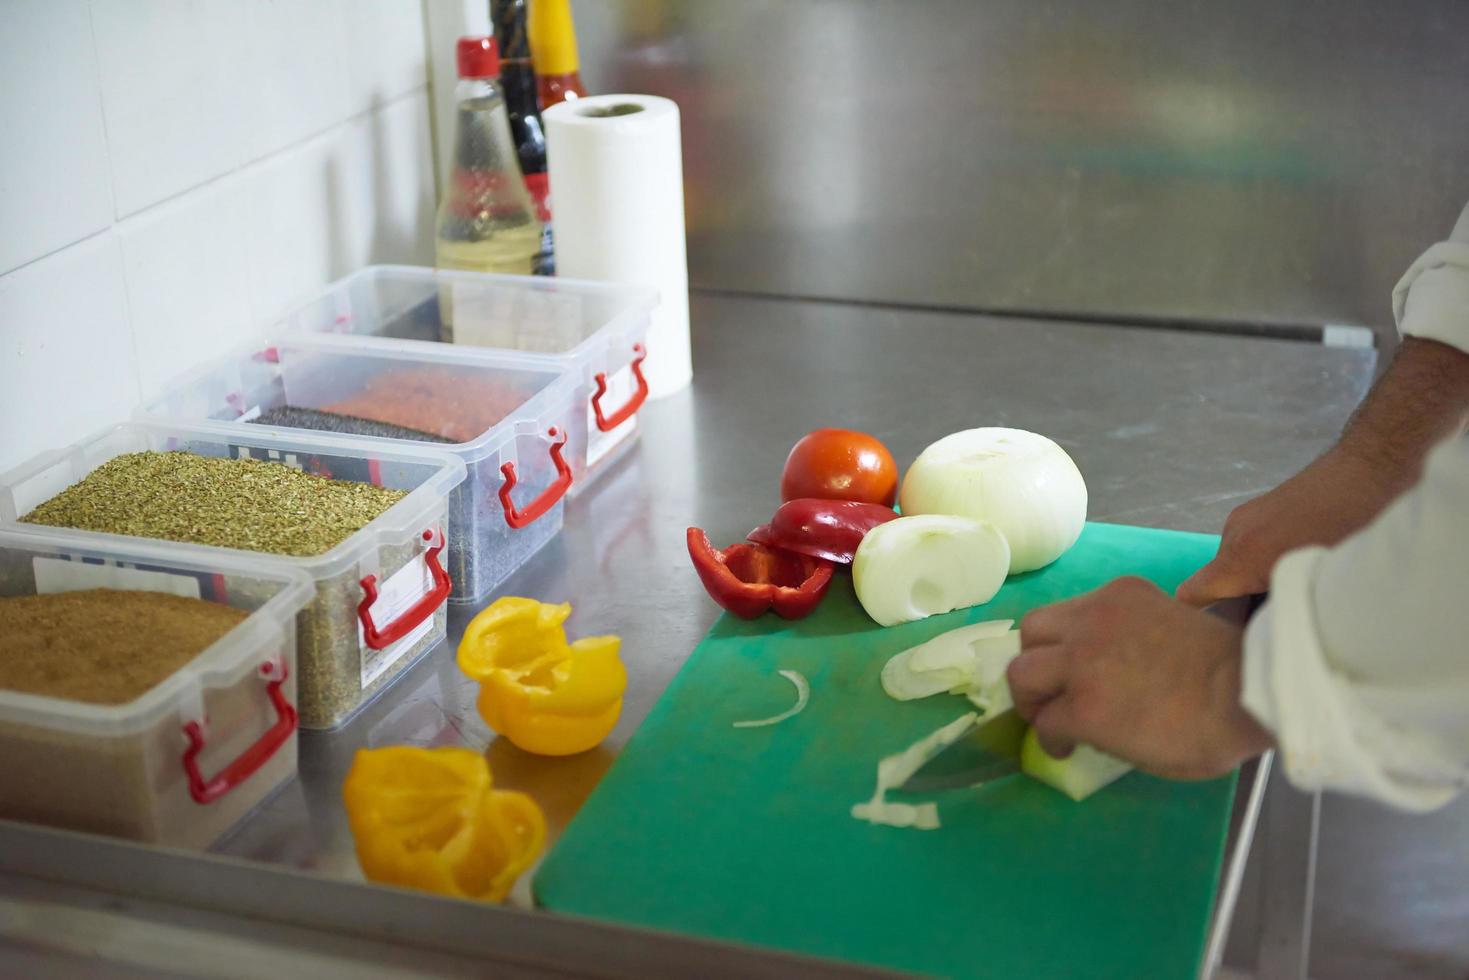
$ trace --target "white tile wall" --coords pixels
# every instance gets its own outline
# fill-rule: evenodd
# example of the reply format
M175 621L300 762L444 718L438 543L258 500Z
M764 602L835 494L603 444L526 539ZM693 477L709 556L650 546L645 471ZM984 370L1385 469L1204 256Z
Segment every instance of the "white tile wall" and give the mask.
M261 83L251 75L252 2L215 3L208 0L145 0L123 3L101 0L91 5L118 218L237 168L260 154L256 128Z
M247 237L249 201L241 177L231 176L144 212L118 225L141 395L146 399L159 393L160 385L204 360L234 346L250 334L254 319L251 297Z
M347 11L345 36L347 56L349 108L356 113L384 103L424 86L428 79L425 38L425 14L419 3L405 3L400 0L352 0Z
M432 263L434 198L427 98L404 98L279 155L248 173L248 234L255 308L261 322L299 302L322 285L370 262Z
M91 22L85 1L13 0L4 7L0 33L0 183L0 274L110 226L113 217L106 146L91 39Z
M273 316L332 279L372 262L431 263L434 187L423 13L419 0L7 0L0 38L0 471L130 414L137 403L183 371L257 336Z
M110 133L118 217L122 217L323 131L342 120L422 87L427 77L422 8L417 0L230 0L93 0L92 13L107 125Z
M349 5L339 0L277 0L242 3L235 3L251 13L248 71L233 76L237 82L247 77L255 91L252 99L257 130L253 156L262 156L321 132L350 114L345 36Z
M0 436L0 473L32 455L70 443L107 423L120 420L139 397L120 247L113 232L107 231L80 244L48 256L0 278Z

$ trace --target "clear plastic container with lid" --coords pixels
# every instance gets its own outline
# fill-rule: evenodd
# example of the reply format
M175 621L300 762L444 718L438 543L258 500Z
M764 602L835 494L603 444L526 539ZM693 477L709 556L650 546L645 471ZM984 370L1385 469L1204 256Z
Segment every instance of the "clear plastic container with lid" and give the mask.
M329 343L300 334L265 347L246 348L204 365L165 387L162 395L139 408L140 417L179 420L237 431L263 431L303 437L322 424L345 424L330 415L281 414L281 409L307 409L404 426L440 443L367 434L351 436L362 444L393 448L431 447L457 456L465 464L467 477L450 495L448 515L448 569L454 603L479 602L559 532L563 517L562 499L576 482L568 449L574 417L574 380L564 364L500 354L463 360L444 347L415 350Z
M204 848L217 840L297 773L297 682L296 615L315 595L309 578L278 563L217 551L188 550L140 539L99 541L96 536L42 529L0 529L0 599L97 588L166 592L245 609L249 616L175 672L132 701L119 704L96 704L0 689L0 816L179 847Z
M308 332L348 345L360 346L364 337L401 349L450 351L467 360L509 352L568 366L575 379L576 407L569 422L566 458L573 463L573 495L593 483L637 438L637 414L649 392L641 372L652 310L657 306L656 290L599 282L458 272L403 266L372 266L345 277L281 319L279 330Z
M128 548L152 540L160 551L195 564L244 559L263 561L306 575L316 592L296 619L298 711L301 727L325 730L339 726L389 686L405 670L442 641L446 632L449 583L444 567L449 493L464 480L464 464L454 456L418 447L407 448L387 442L294 432L285 434L263 427L240 425L223 430L174 422L136 421L110 428L63 450L39 456L0 477L0 525L45 529L16 521L113 458L126 453L180 451L202 456L270 460L314 474L408 491L405 497L323 555L300 557L85 531L67 532L97 548ZM245 597L246 589L236 586L230 594Z

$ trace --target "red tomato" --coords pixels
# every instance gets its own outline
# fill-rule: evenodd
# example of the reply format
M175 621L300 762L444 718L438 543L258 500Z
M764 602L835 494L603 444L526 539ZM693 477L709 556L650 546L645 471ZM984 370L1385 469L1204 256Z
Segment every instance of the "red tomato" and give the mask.
M787 458L781 479L781 498L783 502L801 498L848 500L890 506L895 502L898 485L898 470L892 455L882 443L870 435L850 430L820 429L810 433L797 442Z

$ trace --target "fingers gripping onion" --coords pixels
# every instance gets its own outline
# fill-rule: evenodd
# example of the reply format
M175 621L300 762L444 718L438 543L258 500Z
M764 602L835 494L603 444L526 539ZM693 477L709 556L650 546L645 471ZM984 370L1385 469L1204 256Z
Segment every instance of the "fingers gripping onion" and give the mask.
M1017 573L1043 567L1056 559L1076 541L1086 520L1087 494L1085 483L1074 462L1059 445L1042 435L1023 430L1004 428L978 428L949 435L928 447L913 464L901 485L901 509L905 515L957 515L990 522L1007 538L1010 550L1010 572Z
M888 626L987 602L1001 588L1010 565L1010 549L1003 535L991 524L962 517L930 515L898 518L869 530L855 553L852 574L857 597L866 612L880 625Z

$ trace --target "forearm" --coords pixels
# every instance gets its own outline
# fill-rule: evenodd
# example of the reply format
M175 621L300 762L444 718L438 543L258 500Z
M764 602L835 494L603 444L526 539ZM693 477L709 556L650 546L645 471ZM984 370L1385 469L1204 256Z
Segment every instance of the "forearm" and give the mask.
M1443 342L1406 336L1391 366L1370 392L1348 424L1336 448L1372 464L1401 491L1419 479L1424 458L1435 444L1462 431L1469 418L1469 354ZM1463 313L1469 322L1469 307Z
M1410 266L1393 290L1393 312L1404 341L1393 363L1355 415L1339 443L1341 448L1387 468L1409 485L1419 477L1424 456L1439 441L1462 430L1469 412L1469 210L1467 206L1448 239L1430 247Z

